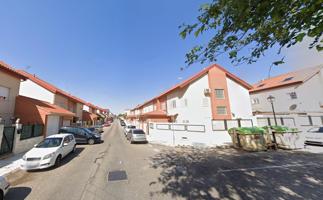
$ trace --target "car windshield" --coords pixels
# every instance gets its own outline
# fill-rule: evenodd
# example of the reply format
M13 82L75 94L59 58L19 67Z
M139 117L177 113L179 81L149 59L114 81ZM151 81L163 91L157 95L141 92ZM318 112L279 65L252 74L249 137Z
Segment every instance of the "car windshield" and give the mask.
M86 128L84 129L86 132L87 133L92 134L94 133L90 130Z
M135 130L134 129L133 134L145 134L144 131L140 130Z
M129 129L135 129L137 127L135 126L128 126Z
M44 140L35 147L38 148L48 148L57 147L61 145L62 139L63 138L47 138Z
M89 128L87 129L91 131L91 132L95 131L95 128Z

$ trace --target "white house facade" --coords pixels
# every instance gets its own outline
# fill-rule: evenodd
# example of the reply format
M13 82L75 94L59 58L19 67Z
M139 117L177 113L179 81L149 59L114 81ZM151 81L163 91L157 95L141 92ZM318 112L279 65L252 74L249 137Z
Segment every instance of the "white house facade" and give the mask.
M241 126L251 126L254 124L249 94L250 85L237 77L218 65L211 65L187 80L173 87L169 90L158 96L132 109L127 117L129 122L146 131L150 139L165 143L182 144L186 144L190 145L194 144L209 145L222 145L230 142L230 138L227 132L229 128Z
M323 125L323 65L314 67L303 69L267 79L261 81L253 86L253 89L250 90L252 109L254 113L265 125L267 120L272 125L274 124L272 106L267 98L270 96L274 97L274 102L273 102L275 113L278 119L277 122L280 125L296 126L297 127L315 125ZM286 125L283 121L289 121Z

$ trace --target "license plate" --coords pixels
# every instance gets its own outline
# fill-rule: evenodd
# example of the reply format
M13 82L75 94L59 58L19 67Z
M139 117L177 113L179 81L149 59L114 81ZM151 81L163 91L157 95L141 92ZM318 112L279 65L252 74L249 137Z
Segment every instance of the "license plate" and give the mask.
M36 167L40 164L37 162L27 162L26 165L29 169L30 168Z

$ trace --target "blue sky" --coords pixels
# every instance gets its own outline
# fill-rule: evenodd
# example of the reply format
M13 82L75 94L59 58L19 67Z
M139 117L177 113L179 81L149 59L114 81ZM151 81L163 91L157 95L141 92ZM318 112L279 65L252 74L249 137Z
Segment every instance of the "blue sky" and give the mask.
M185 66L185 53L192 47L200 42L206 41L207 38L195 39L191 37L186 40L180 39L178 26L184 23L194 22L199 5L208 1L194 0L139 0L135 1L127 0L71 0L67 1L61 0L29 0L27 1L2 1L0 16L0 59L7 63L20 69L24 69L73 94L102 107L107 107L116 112L121 112L126 108L130 108L158 94L164 90L204 68L208 65L196 64L184 71L180 71L181 67ZM273 75L304 67L312 66L323 62L323 55L316 52L307 50L306 44L282 51L286 57L287 63L273 69ZM266 78L271 61L277 57L271 49L266 56L254 64L250 65L233 66L226 57L219 58L218 63L250 83L254 83L261 79Z

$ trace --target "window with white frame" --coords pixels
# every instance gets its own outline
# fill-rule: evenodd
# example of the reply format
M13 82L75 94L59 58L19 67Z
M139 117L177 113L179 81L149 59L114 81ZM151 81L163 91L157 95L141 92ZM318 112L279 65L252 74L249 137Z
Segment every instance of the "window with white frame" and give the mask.
M290 92L292 93L288 93L291 99L297 99L297 96L296 92Z
M217 106L217 114L220 115L226 115L227 113L227 111L226 106Z
M183 107L187 107L188 105L188 100L186 98L182 100L182 105Z
M215 89L215 93L216 99L224 99L225 98L224 95L224 89Z
M171 102L171 106L170 104L171 108L174 108L172 109L176 108L176 100L172 100Z
M259 104L260 102L258 98L254 98L251 100L253 105Z
M9 97L9 91L10 89L6 87L0 86L0 100L7 100Z

